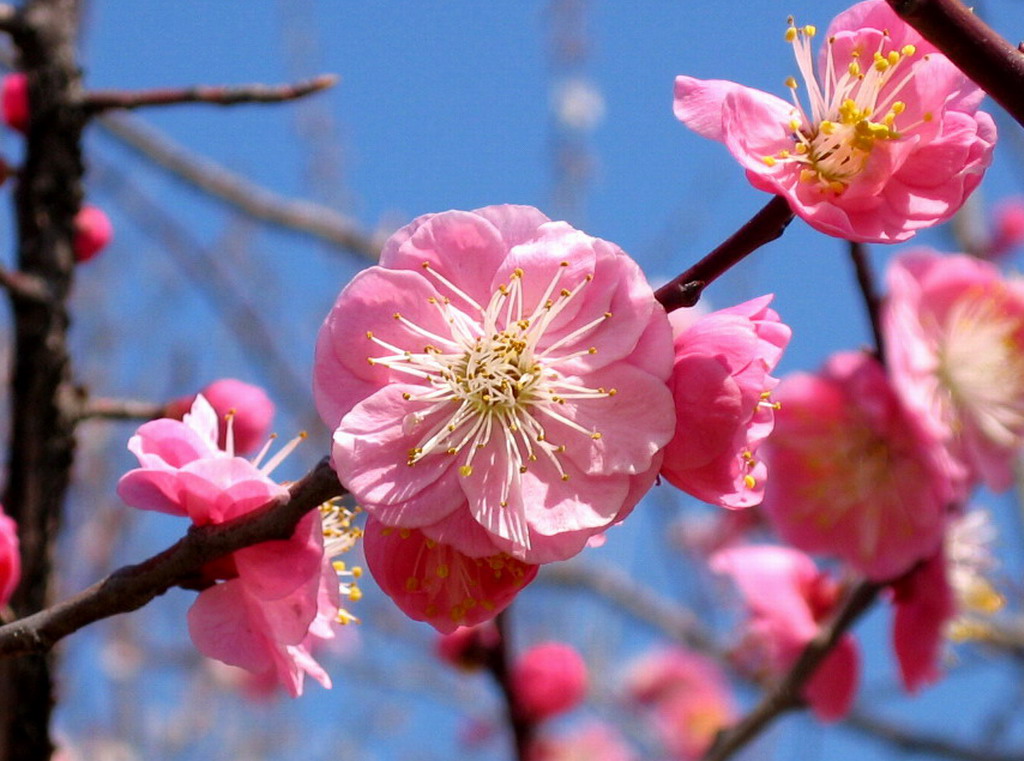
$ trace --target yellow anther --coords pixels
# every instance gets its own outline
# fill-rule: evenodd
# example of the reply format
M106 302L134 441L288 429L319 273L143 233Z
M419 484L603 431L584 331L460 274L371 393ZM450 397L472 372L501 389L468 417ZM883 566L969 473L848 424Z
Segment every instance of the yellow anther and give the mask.
M790 89L794 90L798 88L798 84L796 79L792 76L788 76L785 81L785 86Z
M590 436L592 440L599 440L602 438L602 434L599 432L593 432Z
M791 153L787 150L784 149L779 151L779 158L785 159L790 157Z
M412 396L409 392L403 392L402 396L405 401L411 400Z
M777 163L776 159L771 156L763 156L762 161L769 167L774 167Z
M816 32L816 27L812 25L805 25L802 30L805 35L809 37L815 36Z
M361 578L364 572L362 566L354 566L351 570L352 576L355 578Z
M569 474L562 474L561 479L564 482L569 480Z
M524 270L521 268L516 268L512 274L512 278L516 279L521 278L524 274Z
M816 171L809 169L802 169L799 176L800 181L805 182L812 182L816 181L818 177Z
M785 36L785 40L788 42L794 42L798 35L797 30L792 26L786 29Z
M459 472L461 476L468 477L473 473L473 469L471 465L463 465L459 467Z
M862 72L861 71L861 67L857 61L852 61L848 66L848 70L850 75L854 77L860 77Z
M746 474L743 479L744 483L747 488L751 489L755 488L756 484L756 479L752 475Z
M801 125L801 121L796 118L792 118L789 123L790 130L794 132L799 131Z
M932 113L930 112L925 112L922 116L922 121L926 122L930 122L932 121L934 117Z
M406 578L405 585L406 590L411 592L417 590L419 586L419 580L416 578L411 576Z
M822 133L829 136L834 134L837 125L833 122L828 120L823 120L820 124L819 128Z
M902 55L906 57L913 56L916 52L916 48L913 44L909 44L904 46L901 50Z
M449 568L446 564L441 564L436 567L435 571L436 577L443 579L448 577L450 572Z
M809 149L806 144L802 143L797 143L794 147L794 153L798 155L803 155L807 154Z
M618 393L616 388L612 388L607 391L608 396L614 396Z
M365 333L367 339L373 339L374 335L372 331L366 331L366 335Z
M892 51L888 54L887 59L890 64L894 66L898 63L901 57L900 53L896 51Z
M891 108L891 112L898 115L904 112L906 108L906 104L901 101L897 101L892 104Z
M357 602L361 600L363 595L362 591L357 587L353 587L349 590L348 599L352 602Z
M394 312L392 316L394 320L400 320L402 315L398 312Z

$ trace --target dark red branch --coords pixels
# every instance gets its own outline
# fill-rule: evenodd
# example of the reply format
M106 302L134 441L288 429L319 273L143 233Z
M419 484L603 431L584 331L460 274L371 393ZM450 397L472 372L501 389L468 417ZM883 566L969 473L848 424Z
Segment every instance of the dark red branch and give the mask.
M655 296L668 312L681 308L695 305L708 285L755 250L780 236L794 216L787 201L782 196L774 196L761 210L733 235L698 262L673 280L657 290Z
M199 103L226 106L249 103L278 103L298 99L328 89L337 83L338 76L325 74L304 82L284 85L251 84L236 86L199 86L187 88L170 88L139 91L95 90L86 92L82 98L82 108L91 115L114 109L133 109L152 106L162 106L191 103Z
M98 620L140 608L172 587L196 578L203 566L219 557L260 542L287 539L292 535L299 520L312 509L344 492L326 457L305 477L291 486L289 502L273 503L224 524L192 528L185 537L163 552L137 565L123 567L106 578L74 596L48 608L0 627L0 655L9 656L30 653L46 653L64 637Z
M877 291L868 252L864 244L851 241L849 247L851 258L854 264L858 283L869 319L875 343L875 355L881 363L885 365L885 350L884 337L881 326L881 299Z
M1022 125L1024 125L1024 54L996 33L967 7L957 0L887 0L896 13L945 54L955 65L984 90Z
M488 653L484 663L501 690L506 707L506 712L513 736L517 761L525 761L529 759L536 732L536 725L529 717L525 715L518 700L512 683L510 666L511 652L508 618L508 608L497 616L495 623L500 636Z

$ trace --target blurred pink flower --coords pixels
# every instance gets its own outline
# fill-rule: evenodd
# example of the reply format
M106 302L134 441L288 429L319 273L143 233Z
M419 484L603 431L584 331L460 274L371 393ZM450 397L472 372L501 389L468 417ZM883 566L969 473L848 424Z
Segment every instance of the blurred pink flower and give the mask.
M995 206L993 225L994 229L992 239L987 252L987 258L996 259L1006 256L1024 243L1024 197L1012 197L1004 200Z
M766 545L737 547L719 551L709 560L715 572L729 575L736 584L750 614L745 649L739 654L762 664L775 676L785 673L817 633L821 622L831 614L838 600L839 589L830 577L818 570L810 557L795 549ZM819 718L825 721L839 720L849 712L856 694L859 671L859 655L855 640L847 633L820 665L803 689L803 696Z
M669 757L686 761L696 761L708 750L718 731L733 723L737 717L737 710L727 679L716 662L698 653L675 647L646 654L629 665L626 686L630 697L646 708L658 736Z
M0 607L7 605L20 580L21 568L19 542L16 522L0 510Z
M792 334L769 306L772 296L765 296L699 318L677 333L674 344L675 362L670 383L676 406L676 430L666 448L661 474L672 484L702 500L725 507L738 508L759 504L763 496L767 468L753 457L760 442L766 438L774 426L774 406L767 398L778 381L770 376Z
M774 395L781 407L776 414L776 428L763 451L774 475L765 495L764 508L782 539L801 550L838 556L874 580L890 580L909 570L915 563L935 553L942 540L948 510L954 498L952 465L936 438L928 433L918 416L903 406L877 360L863 352L836 353L818 375L796 374L784 379Z
M80 208L74 219L74 234L72 246L75 260L80 263L91 260L109 244L113 237L113 226L107 214L97 206L85 205Z
M444 634L450 634L461 626L472 626L491 619L509 605L514 597L536 576L538 566L526 564L507 555L497 553L488 557L470 557L450 546L430 539L420 530L389 527L370 516L366 523L363 544L367 565L376 582L404 613L414 620L426 622Z
M954 597L947 576L947 558L944 551L939 551L892 586L894 611L893 630L893 643L902 681L908 691L912 692L940 678L939 664L945 628L956 612Z
M510 674L511 687L518 708L529 721L536 722L545 720L574 708L585 698L588 684L587 666L581 655L570 645L560 642L546 642L534 646L522 653L512 666Z
M329 686L330 680L304 647L308 637L323 638L333 636L329 622L339 614L339 580L324 550L320 514L318 510L301 519L291 539L254 544L211 562L203 569L205 580L216 583L202 591L188 613L190 634L197 648L208 656L259 674L271 671L293 696L300 695L305 672ZM144 423L128 444L142 466L124 475L118 485L118 493L128 505L189 517L196 526L224 523L289 494L286 488L270 479L269 473L287 452L287 448L263 468L216 447L217 417L209 403L200 394L183 421L164 419Z
M248 454L255 451L267 440L276 406L261 387L232 378L223 378L210 383L199 392L210 404L218 417L218 431L217 446L224 450L227 446L228 415L233 412L231 419L235 454ZM193 405L195 394L173 400L167 404L166 417L179 418Z
M798 102L796 79L787 79L793 102L733 82L677 77L675 85L675 115L702 136L722 142L746 170L747 179L758 189L784 196L794 212L815 228L830 235L866 242L897 242L952 216L979 182L990 161L997 131L990 115L976 110L985 94L881 0L866 0L837 15L826 33L816 79L810 39L816 34L815 27L790 25L785 38L793 44L798 66L808 91L809 112Z
M588 539L624 517L653 482L675 421L667 383L672 359L669 323L637 265L616 246L548 219L531 207L506 205L423 216L393 235L382 251L380 264L361 273L343 290L320 331L314 371L314 392L321 417L335 432L332 460L341 480L371 515L386 525L416 530L465 554L480 557L505 552L529 564L561 560L580 552Z
M545 736L534 742L527 757L531 761L637 761L638 756L615 729L603 723L592 722L556 736Z
M0 84L0 113L5 124L17 131L23 133L27 131L30 116L27 74L16 72L6 75Z
M889 294L882 317L893 383L909 407L931 426L931 430L945 441L951 454L966 465L970 480L981 479L993 490L1005 490L1013 484L1013 463L1024 441L1024 279L1003 277L995 265L964 255L943 255L927 250L917 250L904 254L892 263L888 274Z
M474 626L460 626L450 633L439 636L437 643L437 654L440 659L458 668L466 670L475 670L483 667L490 652L501 640L500 634L493 622L487 621Z

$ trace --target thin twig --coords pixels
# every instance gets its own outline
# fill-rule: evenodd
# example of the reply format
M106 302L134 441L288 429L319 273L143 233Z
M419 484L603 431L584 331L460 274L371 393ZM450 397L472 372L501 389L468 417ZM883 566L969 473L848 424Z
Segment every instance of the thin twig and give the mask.
M957 0L887 0L894 11L944 54L972 80L988 93L1022 125L1024 125L1024 54L1000 36L966 6Z
M191 528L185 537L161 553L139 564L124 567L71 598L0 628L0 656L47 652L64 637L93 622L140 608L172 587L197 576L204 565L220 557L256 543L289 538L304 515L324 502L345 493L325 457L316 467L290 488L290 498L286 503L273 502L252 512L223 524Z
M3 2L0 6L0 31L5 32L14 36L18 36L24 32L24 24L18 9L14 6Z
M704 757L702 761L726 761L758 735L767 725L784 712L803 705L801 691L819 666L850 627L873 603L883 586L875 582L863 581L852 590L834 617L820 629L815 638L805 647L800 656L782 680L765 694L759 704L736 724L720 733L713 746Z
M0 267L0 285L8 291L12 298L36 303L42 305L51 300L51 293L44 279L28 273L17 270L10 270Z
M774 195L771 200L741 228L724 242L698 262L673 280L657 290L655 296L668 312L681 308L695 305L708 285L755 250L780 236L795 216L785 198Z
M536 731L535 723L525 715L519 702L512 683L510 666L511 650L508 616L509 610L505 609L496 617L495 623L499 636L488 652L485 664L501 691L505 702L507 715L513 735L517 761L527 761L530 756L531 749Z
M1022 756L1021 752L995 752L989 749L980 749L946 739L924 734L860 711L855 711L846 718L844 725L850 728L895 746L905 752L924 754L963 761L1020 761Z
M327 89L335 85L339 78L332 74L324 74L307 81L283 85L248 84L235 86L198 86L186 88L166 88L138 91L106 90L94 90L86 92L82 99L82 107L88 114L92 115L115 109L134 109L142 107L197 103L224 106L252 103L278 103L295 100Z
M364 232L354 220L328 207L308 201L284 197L255 184L204 157L200 157L174 142L161 132L126 114L108 114L97 120L104 130L146 160L161 167L192 187L255 219L304 234L375 262L385 238Z
M93 419L120 420L149 420L161 417L165 412L165 404L137 400L96 397L88 397L84 401L78 414L78 420Z
M875 356L884 366L885 360L885 347L880 315L881 305L881 300L878 294L868 252L864 244L859 242L849 241L849 248L850 255L855 267L857 280L869 319L875 344Z

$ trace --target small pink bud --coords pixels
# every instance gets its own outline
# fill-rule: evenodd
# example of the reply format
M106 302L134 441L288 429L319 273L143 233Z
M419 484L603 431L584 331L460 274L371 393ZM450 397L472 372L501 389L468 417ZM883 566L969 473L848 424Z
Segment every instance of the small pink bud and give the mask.
M577 651L567 644L554 642L534 646L523 655L514 666L511 675L512 689L520 709L527 718L533 721L540 721L564 712L572 708L582 701L586 694L588 678L586 664Z
M232 427L235 454L246 454L254 451L266 441L275 411L275 405L262 388L236 379L226 378L212 382L200 391L217 413L219 429L218 444L221 449L225 449L227 444L227 414L233 410ZM195 398L195 394L168 402L163 414L168 418L180 419L189 411Z
M6 605L12 595L20 580L21 569L17 525L13 519L3 514L0 509L0 606Z
M0 108L3 120L9 127L22 133L27 131L29 119L28 83L25 73L14 73L4 77L0 87Z
M993 237L988 258L999 258L1009 253L1024 242L1024 198L1014 197L1005 200L996 206L994 213L994 224Z
M113 236L113 227L107 215L98 206L84 205L79 211L74 220L74 230L73 251L76 262L85 262L93 258L108 245Z
M476 670L484 665L488 654L499 642L500 636L494 623L489 621L475 626L461 626L449 634L441 635L438 639L436 649L437 654L440 659L458 668L466 670Z

